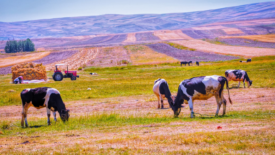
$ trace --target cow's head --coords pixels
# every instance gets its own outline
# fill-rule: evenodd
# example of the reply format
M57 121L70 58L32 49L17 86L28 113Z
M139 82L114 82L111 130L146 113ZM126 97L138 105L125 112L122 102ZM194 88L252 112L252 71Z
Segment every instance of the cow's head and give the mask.
M173 105L171 107L174 113L174 117L177 118L181 111L181 103L177 103L176 101L178 100L174 100Z
M181 111L181 107L180 107L173 109L174 113L174 117L177 118L179 115Z
M248 86L249 88L252 84L252 81L250 81L252 80L248 81Z
M71 110L67 109L65 110L61 110L61 115L60 115L63 122L68 121L70 114L69 116L69 111Z

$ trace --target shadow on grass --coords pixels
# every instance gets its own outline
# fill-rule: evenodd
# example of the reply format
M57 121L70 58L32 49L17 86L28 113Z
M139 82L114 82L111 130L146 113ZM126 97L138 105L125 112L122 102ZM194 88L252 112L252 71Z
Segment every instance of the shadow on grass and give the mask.
M36 128L45 127L49 125L33 125L35 126L30 126L27 128Z

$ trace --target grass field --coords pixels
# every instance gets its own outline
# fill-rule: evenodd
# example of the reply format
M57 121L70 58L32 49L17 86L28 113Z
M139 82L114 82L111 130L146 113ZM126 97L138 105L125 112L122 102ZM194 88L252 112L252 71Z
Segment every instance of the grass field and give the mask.
M253 81L253 88L275 88L275 69L275 65L274 56L264 57L254 58L251 63L240 63L239 60L235 60L222 62L201 62L202 66L182 67L177 63L154 65L125 66L123 67L97 68L89 68L82 72L79 72L81 78L80 78L73 82L69 79L66 79L60 82L55 82L51 79L46 83L37 84L19 85L11 84L11 75L6 75L0 76L0 106L13 105L21 105L20 97L19 95L22 90L26 88L31 88L47 86L56 88L60 91L65 101L99 98L103 98L123 96L140 95L152 94L153 81L159 78L163 78L167 80L172 92L175 93L181 81L192 77L210 75L220 75L224 76L224 72L229 69L241 69L246 70L249 76ZM98 76L93 76L89 75L90 72L94 72L98 73ZM51 78L52 72L48 72L48 77ZM87 91L87 88L91 88L91 91Z
M275 122L275 102L272 93L275 89L275 56L253 58L251 63L241 63L237 60L218 62L202 62L200 66L180 67L179 63L172 63L153 65L147 65L99 68L89 68L79 73L80 78L73 82L69 79L65 79L61 82L55 82L50 79L48 83L21 85L11 84L11 75L0 76L0 154L274 154L275 144L274 126ZM227 107L227 113L225 117L214 117L215 105L214 99L205 107L206 102L196 102L195 111L203 114L202 116L198 115L193 119L189 118L188 106L183 110L179 118L173 118L172 109L157 110L156 105L157 99L152 92L153 82L158 78L166 79L173 95L175 94L179 84L182 80L197 76L212 75L223 75L227 69L245 69L253 83L250 89L235 88L237 82L230 82L230 91L234 104ZM21 103L19 95L23 89L27 88L44 87L42 86L53 87L59 90L68 108L73 107L69 121L65 123L60 122L59 115L57 124L53 122L50 126L46 126L46 108L36 114L38 110L31 108L28 117L30 128L20 128L20 115ZM89 72L97 72L98 76L90 76ZM89 107L97 107L92 111L85 111ZM265 100L268 92L271 98ZM48 72L50 78L53 72ZM217 129L217 126L222 126L222 129Z

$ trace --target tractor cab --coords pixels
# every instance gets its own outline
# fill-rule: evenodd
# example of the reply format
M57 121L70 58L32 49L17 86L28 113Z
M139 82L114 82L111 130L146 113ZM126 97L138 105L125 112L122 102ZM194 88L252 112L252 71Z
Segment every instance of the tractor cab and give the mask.
M77 71L69 71L68 68L68 64L67 66L67 70L63 71L66 73L63 75L61 70L58 69L58 66L65 66L65 64L56 64L55 66L55 70L53 75L52 76L55 81L62 81L64 77L65 78L71 78L71 80L77 80L75 79L80 77L77 75Z

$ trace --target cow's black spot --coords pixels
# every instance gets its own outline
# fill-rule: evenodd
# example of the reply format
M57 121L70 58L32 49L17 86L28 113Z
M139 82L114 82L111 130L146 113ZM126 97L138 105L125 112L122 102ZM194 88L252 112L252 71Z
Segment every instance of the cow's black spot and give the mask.
M241 71L242 70L234 70L233 72L236 77L236 79L241 79L242 75L243 75Z
M162 82L160 85L159 89L161 94L164 94L166 98L167 98L169 103L172 103L173 102L171 97L171 93L169 89L168 84L166 82Z
M225 77L220 76L218 79L219 83L220 81L221 87L219 91L219 97L221 97L221 94L223 90L224 86L224 85L227 80Z
M202 76L200 77L196 77L189 79L183 81L182 84L187 90L188 95L193 96L194 94L194 90L195 90L200 93L202 94L206 94L206 92L205 88L206 88L203 82L202 81L205 77L206 76Z

